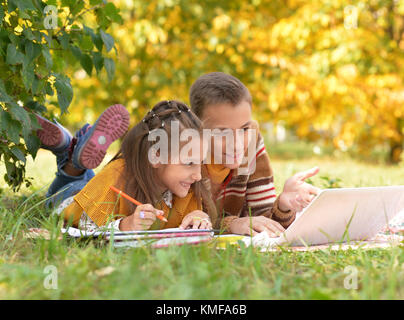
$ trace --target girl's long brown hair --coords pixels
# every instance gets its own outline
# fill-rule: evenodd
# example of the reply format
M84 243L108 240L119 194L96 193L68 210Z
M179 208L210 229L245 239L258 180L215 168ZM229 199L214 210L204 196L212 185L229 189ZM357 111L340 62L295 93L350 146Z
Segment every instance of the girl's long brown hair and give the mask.
M171 121L178 121L180 126L180 135L183 129L194 129L199 131L202 138L202 124L198 117L183 102L173 100L158 102L145 117L125 135L119 151L111 161L118 159L124 159L125 163L125 169L121 178L126 180L125 188L124 192L143 203L149 203L154 206L162 200L161 195L157 192L156 183L158 179L156 172L148 158L148 152L155 142L147 140L149 132L155 129L164 129L167 133L168 137L168 141L171 141ZM209 180L204 178L197 182L193 183L191 187L197 200L198 206L202 206L210 217L213 225L215 226L217 221L217 215L216 208L211 197ZM130 204L133 213L136 207L134 204Z

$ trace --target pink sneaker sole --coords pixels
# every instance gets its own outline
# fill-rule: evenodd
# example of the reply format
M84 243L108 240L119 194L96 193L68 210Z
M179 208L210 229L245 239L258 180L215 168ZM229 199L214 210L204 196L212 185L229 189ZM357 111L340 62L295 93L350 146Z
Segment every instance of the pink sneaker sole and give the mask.
M50 149L50 150L57 149L61 147L65 144L70 141L70 134L66 133L66 139L65 134L62 128L61 128L56 124L48 120L37 115L37 120L42 129L37 130L37 135L41 143L43 148ZM69 141L65 141L67 138Z
M62 126L56 122L56 124L38 115L36 115L38 122L42 129L37 130L36 134L41 142L41 147L49 150L55 153L62 152L66 150L69 147L72 137L69 131Z
M129 114L124 105L116 104L104 111L95 124L93 128L90 129L92 132L90 137L81 150L78 159L81 166L90 169L96 168L102 161L110 144L122 136L128 128L129 124Z

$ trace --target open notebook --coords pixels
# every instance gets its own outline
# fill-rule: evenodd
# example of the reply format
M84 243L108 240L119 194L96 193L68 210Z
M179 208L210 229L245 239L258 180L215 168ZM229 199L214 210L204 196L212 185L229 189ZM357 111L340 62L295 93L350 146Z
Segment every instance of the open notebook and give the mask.
M66 229L62 228L62 233L74 238L100 238L109 241L113 241L115 247L139 247L143 246L160 247L166 247L171 245L194 244L208 241L212 239L215 230L205 229L197 229L199 230L187 229L171 228L159 230L135 231L99 231L89 232L75 228L70 227Z

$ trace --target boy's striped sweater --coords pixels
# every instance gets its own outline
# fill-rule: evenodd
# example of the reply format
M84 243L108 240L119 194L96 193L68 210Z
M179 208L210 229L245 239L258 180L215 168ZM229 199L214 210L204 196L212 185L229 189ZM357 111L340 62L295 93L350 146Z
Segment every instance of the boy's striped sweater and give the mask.
M226 230L232 221L239 217L246 217L250 215L251 208L251 216L258 216L262 215L278 222L285 228L289 226L295 219L296 213L292 211L284 212L279 209L274 185L273 172L270 163L269 157L265 149L264 141L259 131L258 123L254 122L252 128L256 130L256 140L255 158L253 154L250 163L249 170L247 170L247 163L239 167L243 169L240 175L238 169L231 170L226 168L222 165L210 164L206 164L202 171L204 177L208 177L212 181L218 181L218 177L226 177L222 181L220 189L216 197L216 202L218 210L218 215L222 217L221 226ZM255 170L252 161L255 161Z

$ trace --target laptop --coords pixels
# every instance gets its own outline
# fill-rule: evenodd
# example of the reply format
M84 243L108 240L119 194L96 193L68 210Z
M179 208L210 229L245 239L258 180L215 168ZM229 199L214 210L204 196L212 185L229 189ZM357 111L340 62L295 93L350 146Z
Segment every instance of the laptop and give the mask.
M404 207L404 186L386 186L384 187L344 188L334 189L323 189L302 212L298 214L296 219L285 231L279 238L274 238L272 244L288 244L293 246L326 244L329 243L348 242L354 240L366 240L372 238L386 226L391 219L399 213L403 213Z

